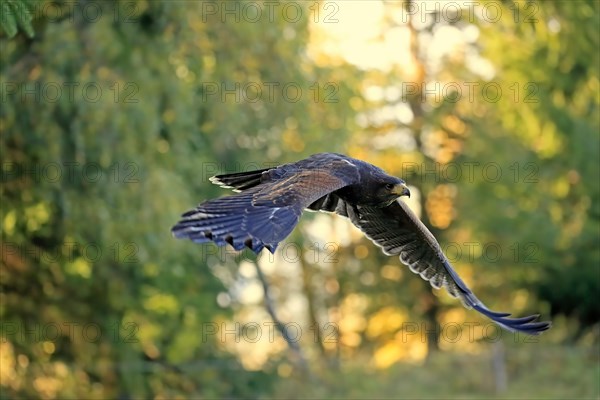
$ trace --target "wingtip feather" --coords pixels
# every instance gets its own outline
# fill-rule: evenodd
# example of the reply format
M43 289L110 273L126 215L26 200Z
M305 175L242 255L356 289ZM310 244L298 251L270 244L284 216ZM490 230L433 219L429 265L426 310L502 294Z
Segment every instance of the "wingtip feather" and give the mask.
M499 325L510 331L515 331L525 333L531 335L538 335L549 329L552 325L550 321L534 321L541 316L538 314L517 318L508 318L511 314L491 311L481 304L476 304L472 307L477 311L488 317Z

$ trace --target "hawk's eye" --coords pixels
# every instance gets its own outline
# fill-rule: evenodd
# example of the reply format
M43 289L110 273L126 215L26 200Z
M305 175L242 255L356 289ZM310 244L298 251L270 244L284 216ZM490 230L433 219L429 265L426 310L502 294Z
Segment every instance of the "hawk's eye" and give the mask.
M385 185L385 188L388 190L392 190L395 186L394 184L389 183Z

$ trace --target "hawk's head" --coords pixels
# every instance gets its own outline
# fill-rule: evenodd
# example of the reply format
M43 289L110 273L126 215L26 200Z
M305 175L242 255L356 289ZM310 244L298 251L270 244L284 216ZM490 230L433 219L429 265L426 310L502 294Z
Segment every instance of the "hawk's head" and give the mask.
M374 193L376 199L378 203L382 206L387 206L397 199L402 196L406 196L410 197L410 191L405 182L401 179L391 176L386 176L385 178L377 182Z

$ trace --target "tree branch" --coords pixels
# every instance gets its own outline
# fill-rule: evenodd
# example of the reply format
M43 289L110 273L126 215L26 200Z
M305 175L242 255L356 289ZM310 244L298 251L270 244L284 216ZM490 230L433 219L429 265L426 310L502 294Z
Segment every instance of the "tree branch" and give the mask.
M285 325L278 317L275 310L274 302L269 291L269 284L260 267L256 261L255 263L258 277L261 282L264 292L265 306L276 327L286 342L296 359L296 363L298 367L310 376L312 376L305 357L297 341L291 338L287 331Z

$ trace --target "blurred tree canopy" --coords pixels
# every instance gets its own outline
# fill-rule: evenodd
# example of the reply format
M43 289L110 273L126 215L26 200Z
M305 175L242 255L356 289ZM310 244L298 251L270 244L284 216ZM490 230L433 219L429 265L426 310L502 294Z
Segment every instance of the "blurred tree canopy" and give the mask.
M328 48L315 25L335 15L342 21L349 15L343 3L276 2L272 16L264 6L254 2L88 1L3 1L0 70L0 155L2 160L0 310L2 324L0 394L10 397L265 397L277 392L272 388L293 371L280 337L258 348L262 362L249 360L253 343L232 343L210 329L239 321L264 323L262 296L247 299L256 279L250 267L257 262L267 271L282 317L305 328L301 343L309 358L334 367L356 358L370 367L385 368L399 361L419 361L438 348L478 352L487 342L465 339L458 345L443 339L445 324L470 322L475 317L446 295L432 291L396 259L388 258L340 217L308 215L275 257L232 254L173 240L168 230L180 213L203 199L224 194L207 180L213 174L262 168L325 151L342 152L371 162L409 181L419 196L414 204L462 274L486 304L520 314L538 310L557 319L555 328L542 340L597 343L600 283L599 94L599 2L538 2L486 2L501 10L498 19L430 14L422 20L410 12L419 2L381 2L385 15L379 38L408 37L402 63L383 69L355 65ZM447 47L451 37L463 37Z

